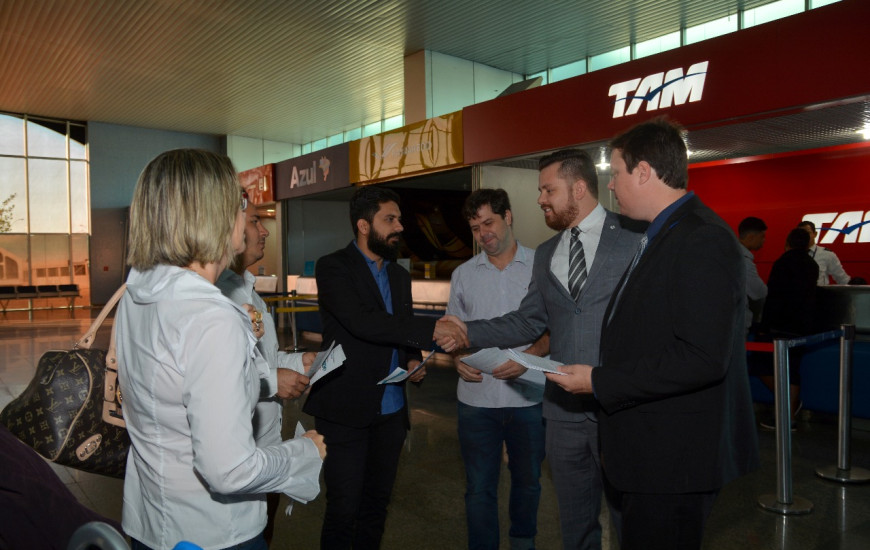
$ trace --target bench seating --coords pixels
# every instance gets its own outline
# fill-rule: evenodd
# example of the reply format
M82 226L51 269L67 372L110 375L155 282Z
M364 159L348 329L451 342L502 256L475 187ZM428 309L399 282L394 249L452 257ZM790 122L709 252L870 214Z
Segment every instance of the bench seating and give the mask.
M0 286L0 305L5 314L9 301L21 299L60 298L67 298L71 310L74 306L75 299L80 296L79 288L77 284L62 284L60 285L35 285Z

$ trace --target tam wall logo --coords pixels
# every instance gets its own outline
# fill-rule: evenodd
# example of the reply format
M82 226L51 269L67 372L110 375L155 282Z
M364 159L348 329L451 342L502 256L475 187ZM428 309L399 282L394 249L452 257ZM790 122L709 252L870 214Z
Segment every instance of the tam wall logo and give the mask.
M839 242L845 244L870 243L870 210L856 210L858 211L812 213L804 214L801 219L807 221L813 222L817 230L817 244L824 245Z
M691 65L684 73L682 68L678 67L665 72L659 72L640 78L636 78L611 85L608 93L609 97L614 97L614 108L612 118L619 118L625 116L637 114L645 104L647 112L701 100L709 63L705 61Z

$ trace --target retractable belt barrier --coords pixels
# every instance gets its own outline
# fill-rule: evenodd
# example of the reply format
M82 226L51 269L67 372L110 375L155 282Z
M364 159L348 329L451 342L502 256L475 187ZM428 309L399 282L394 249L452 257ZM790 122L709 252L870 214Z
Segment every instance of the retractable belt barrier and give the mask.
M759 497L758 503L764 509L786 515L808 514L813 510L813 504L807 499L793 495L791 452L791 415L788 348L810 345L840 337L840 389L838 465L824 468L817 468L816 473L822 478L845 482L858 482L870 479L870 471L850 468L849 441L851 430L851 376L852 352L855 336L855 325L842 325L841 329L793 339L775 339L773 343L746 342L747 351L770 352L774 354L774 401L777 448L777 495L764 494Z

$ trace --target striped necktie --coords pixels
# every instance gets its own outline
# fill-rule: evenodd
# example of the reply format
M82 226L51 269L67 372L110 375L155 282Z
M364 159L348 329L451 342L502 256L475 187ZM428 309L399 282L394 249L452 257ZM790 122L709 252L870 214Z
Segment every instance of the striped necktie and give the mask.
M580 239L580 230L578 226L571 229L571 237L569 253L569 268L568 287L571 295L576 302L579 299L580 291L587 277L586 261L582 243Z

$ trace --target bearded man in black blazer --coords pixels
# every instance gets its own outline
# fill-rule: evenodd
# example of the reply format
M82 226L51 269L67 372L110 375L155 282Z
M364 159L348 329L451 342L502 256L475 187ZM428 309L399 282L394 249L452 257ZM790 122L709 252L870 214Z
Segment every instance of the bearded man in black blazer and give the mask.
M621 549L700 549L704 525L721 486L758 466L757 437L746 368L744 339L745 277L739 245L727 224L687 190L688 179L686 147L679 127L660 119L638 125L612 141L610 189L614 192L624 215L651 223L633 260L613 294L604 317L599 364L561 366L568 376L547 375L549 379L573 393L594 393L600 403L599 424L602 467L613 505L622 511Z
M327 504L321 535L321 549L378 549L383 532L387 509L409 420L404 383L378 385L393 369L402 367L410 371L421 362L420 349L433 350L433 340L447 352L468 344L464 336L453 324L413 315L410 274L395 262L402 229L399 195L388 189L374 185L359 188L350 200L350 218L356 239L345 248L320 258L316 267L319 306L323 323L323 342L325 347L334 342L342 346L346 359L342 367L327 375L312 387L303 411L315 417L315 427L330 447L324 466ZM408 379L419 382L425 375L425 367Z

